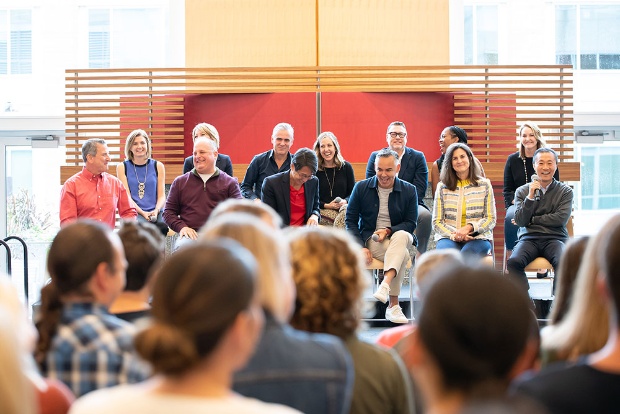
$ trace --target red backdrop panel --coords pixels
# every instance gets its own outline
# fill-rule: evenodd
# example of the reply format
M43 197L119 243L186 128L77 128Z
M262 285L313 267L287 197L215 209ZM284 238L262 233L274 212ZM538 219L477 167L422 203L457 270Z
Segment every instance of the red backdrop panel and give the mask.
M322 95L322 131L331 131L338 137L344 157L351 162L367 162L370 152L386 146L386 133L388 125L393 121L403 121L407 127L408 137L408 146L424 152L428 162L436 160L440 154L438 141L441 132L445 127L453 124L453 101L452 94L446 93L366 93L342 92L324 93Z
M229 155L234 163L248 164L253 156L272 148L270 141L273 128L279 122L289 122L295 130L295 138L292 151L304 146L311 147L316 139L316 95L312 93L274 93L272 94L232 94L190 95L185 98L185 152L187 156L191 154L193 146L191 132L197 123L206 122L213 124L220 134L220 152Z
M321 122L323 131L332 131L339 139L344 157L351 162L367 162L370 152L386 146L385 133L390 122L397 120L405 122L408 132L408 146L424 152L428 161L433 161L439 157L438 139L443 128L453 124L453 99L450 93L391 93L323 92L321 96ZM209 122L217 127L221 137L220 152L231 156L234 163L249 163L252 156L271 148L270 137L274 126L280 122L289 122L295 128L295 140L292 151L304 146L312 147L316 138L316 95L312 93L278 93L274 94L233 94L189 95L185 101L185 154L190 155L192 151L191 131L195 125L201 122Z

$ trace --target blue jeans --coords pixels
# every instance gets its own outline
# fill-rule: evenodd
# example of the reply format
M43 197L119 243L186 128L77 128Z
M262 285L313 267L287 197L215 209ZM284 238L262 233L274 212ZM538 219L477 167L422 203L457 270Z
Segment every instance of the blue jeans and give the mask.
M465 255L475 256L480 257L484 257L491 254L491 243L489 240L479 239L475 239L470 241L464 242L457 242L453 241L448 238L443 238L436 242L436 249L450 249L448 248L456 249L460 251Z
M519 228L518 226L512 223L512 219L514 219L515 210L515 206L513 203L506 211L505 221L504 226L504 233L506 250L513 250L517 241L518 237L517 233Z

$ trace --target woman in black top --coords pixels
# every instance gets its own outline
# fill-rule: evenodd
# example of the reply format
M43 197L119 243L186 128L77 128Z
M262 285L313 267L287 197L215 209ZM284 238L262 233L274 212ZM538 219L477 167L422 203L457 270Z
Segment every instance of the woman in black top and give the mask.
M346 213L346 206L355 182L354 173L352 165L343 158L337 138L332 132L323 132L318 137L314 146L314 150L318 159L318 170L316 175L319 181L320 214L321 212L320 224L325 225L335 225L340 227L344 227L344 217Z

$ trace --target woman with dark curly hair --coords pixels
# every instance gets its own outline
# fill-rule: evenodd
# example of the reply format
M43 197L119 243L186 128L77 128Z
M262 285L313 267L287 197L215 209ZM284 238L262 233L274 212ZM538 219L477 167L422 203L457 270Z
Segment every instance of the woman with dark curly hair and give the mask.
M355 370L355 375L351 413L406 413L413 412L412 386L402 360L393 352L358 339L356 332L360 322L362 299L362 294L366 286L364 265L357 245L348 234L336 229L321 227L297 229L291 232L290 239L294 279L297 287L297 298L296 307L291 323L295 328L312 332L323 332L338 336L343 340L352 357Z
M92 393L75 403L72 413L168 413L172 412L195 413L243 413L298 413L291 408L246 398L231 391L233 373L245 364L253 352L263 324L263 316L258 297L255 293L257 265L251 253L235 242L223 239L216 242L199 242L175 253L163 266L154 290L152 312L153 324L136 336L135 343L138 353L153 366L155 376L141 385L123 386Z

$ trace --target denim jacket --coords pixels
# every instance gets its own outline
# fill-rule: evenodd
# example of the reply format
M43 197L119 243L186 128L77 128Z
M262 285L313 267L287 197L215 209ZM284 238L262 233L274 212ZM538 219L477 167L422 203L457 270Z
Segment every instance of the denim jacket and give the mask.
M266 402L284 404L308 414L345 414L349 412L353 387L354 373L353 363L349 354L341 340L331 335L310 333L296 330L289 326L281 324L266 312L266 322L262 337L254 355L244 369L235 374L233 390L245 396L256 398Z

